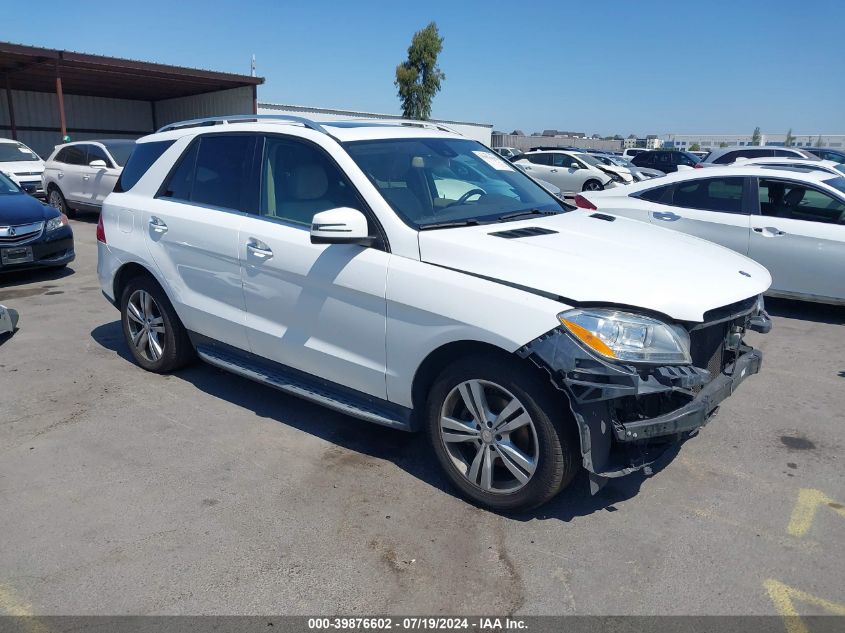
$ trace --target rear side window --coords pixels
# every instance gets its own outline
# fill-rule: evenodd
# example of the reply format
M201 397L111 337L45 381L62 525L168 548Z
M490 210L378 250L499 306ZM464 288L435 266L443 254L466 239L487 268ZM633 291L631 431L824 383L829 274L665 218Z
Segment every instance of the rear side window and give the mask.
M727 164L735 162L739 158L751 158L770 157L774 155L774 151L769 149L759 149L747 149L728 152L722 156L712 161L717 164Z
M122 192L129 191L140 179L148 170L157 159L175 142L171 140L137 144L132 152L121 173L114 190L116 192Z
M637 197L644 200L657 203L661 202L666 194L671 185L666 185L654 188L643 192L636 196Z
M529 154L525 156L532 164L551 165L551 155L547 154Z
M79 145L67 146L58 152L55 160L66 164L77 165L84 165L86 156L85 146Z
M654 155L640 152L635 155L631 161L633 165L640 166L646 166L651 164Z
M726 177L724 178L698 179L688 182L677 183L673 197L673 205L681 207L731 213L742 213L743 189L744 177Z
M254 210L256 203L250 176L256 137L252 135L240 135L229 134L202 136L192 144L168 179L161 196L217 207L236 210Z

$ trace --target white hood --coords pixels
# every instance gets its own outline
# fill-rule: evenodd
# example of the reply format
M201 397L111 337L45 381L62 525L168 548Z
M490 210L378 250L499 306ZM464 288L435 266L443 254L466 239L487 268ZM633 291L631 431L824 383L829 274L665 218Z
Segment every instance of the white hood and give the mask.
M31 180L36 179L36 176L16 176L17 173L35 173L39 176L44 170L44 166L43 161L22 160L24 161L18 161L0 162L0 171L6 174L17 182L19 178L26 180Z
M504 223L423 231L419 233L420 254L422 261L451 268L561 297L563 301L606 303L648 309L682 321L702 321L705 312L765 292L771 284L771 276L763 266L726 248L677 232L617 216L613 222L591 217L595 212L579 210L557 215ZM506 238L489 234L534 226L558 232L553 234Z

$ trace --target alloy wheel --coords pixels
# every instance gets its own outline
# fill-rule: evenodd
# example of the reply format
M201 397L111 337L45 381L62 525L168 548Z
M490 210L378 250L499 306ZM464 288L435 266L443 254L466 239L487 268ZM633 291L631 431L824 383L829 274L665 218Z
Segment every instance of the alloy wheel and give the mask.
M602 186L598 183L594 181L591 181L586 184L585 189L589 191L597 191L602 189Z
M516 397L500 385L485 380L469 380L454 386L444 401L440 416L440 435L444 446L456 470L473 485L489 493L513 493L527 485L536 471L539 455L539 445L535 425L528 411Z
M161 309L151 294L144 290L139 289L132 293L127 304L126 317L132 345L141 356L151 362L156 362L162 357L166 330Z
M49 206L63 211L63 207L61 195L56 189L52 189L49 194L48 199Z

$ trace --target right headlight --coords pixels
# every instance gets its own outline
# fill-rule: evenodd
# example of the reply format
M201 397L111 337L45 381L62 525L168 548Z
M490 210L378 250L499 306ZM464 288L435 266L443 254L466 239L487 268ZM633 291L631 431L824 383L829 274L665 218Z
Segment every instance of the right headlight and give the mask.
M621 361L661 364L684 364L691 363L689 334L682 327L669 325L653 318L635 314L608 309L573 309L558 314L558 318L562 325L587 348L605 357Z

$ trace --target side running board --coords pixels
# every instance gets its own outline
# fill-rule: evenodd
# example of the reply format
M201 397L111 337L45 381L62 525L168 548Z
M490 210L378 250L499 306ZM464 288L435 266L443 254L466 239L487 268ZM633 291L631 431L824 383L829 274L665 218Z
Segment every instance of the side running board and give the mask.
M404 407L387 402L382 403L366 395L339 387L333 388L331 384L315 379L283 366L259 361L215 347L200 345L196 349L199 357L209 364L292 395L308 400L336 411L370 422L405 431L413 431L411 410Z

